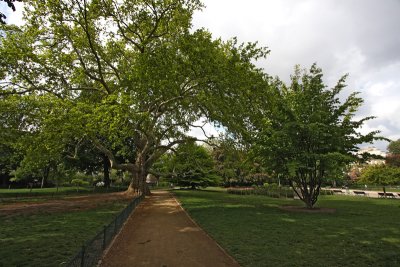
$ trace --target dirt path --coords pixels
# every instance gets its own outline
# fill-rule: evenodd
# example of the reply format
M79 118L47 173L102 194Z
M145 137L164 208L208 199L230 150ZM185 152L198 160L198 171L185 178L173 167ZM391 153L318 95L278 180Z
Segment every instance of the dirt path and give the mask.
M236 267L240 265L221 248L200 228L195 224L172 196L170 193L163 191L154 192L151 197L145 199L128 220L121 232L117 237L104 257L100 266L104 267L109 266L154 266L158 267L201 266L210 266L214 267L231 266Z
M60 199L51 200L47 200L44 202L20 202L5 204L0 205L0 216L11 216L25 214L33 214L43 212L47 213L68 211L75 210L85 210L93 208L99 205L102 205L108 202L112 202L116 200L126 201L130 201L133 197L132 195L128 195L123 192L117 192L113 193L95 194L80 196L70 196Z

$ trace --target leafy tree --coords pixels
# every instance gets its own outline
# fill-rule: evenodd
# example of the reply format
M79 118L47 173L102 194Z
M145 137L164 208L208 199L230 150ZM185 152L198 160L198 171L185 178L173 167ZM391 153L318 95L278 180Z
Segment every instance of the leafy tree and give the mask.
M239 184L244 181L247 173L247 167L245 163L246 159L246 155L243 149L241 149L235 141L228 137L215 140L212 149L212 155L216 171L220 177L222 177L224 183L229 186Z
M217 185L220 181L220 177L215 173L213 160L211 156L205 148L196 144L193 140L185 144L181 144L176 150L175 154L167 164L169 171L172 175L172 179L180 186L190 187L194 188L199 187L203 187L213 185Z
M388 146L387 149L389 153L386 158L386 164L388 164L390 166L396 167L400 167L400 139L396 140L398 141L391 141Z
M394 154L400 154L400 139L399 139L395 141L391 141L388 146L387 149L389 153Z
M276 88L275 97L276 105L269 105L271 117L264 117L264 122L260 129L256 148L272 171L286 178L295 192L308 208L312 208L317 201L322 183L328 176L337 174L337 169L355 159L353 152L357 151L357 144L373 141L376 137L377 132L372 132L366 135L362 135L357 131L365 121L373 117L369 117L359 120L354 120L355 113L363 101L356 93L351 94L342 104L338 96L345 86L345 76L340 79L334 88L328 90L322 80L322 71L314 63L308 72L302 71L297 67L293 76L290 86L286 86L279 81L273 81Z
M394 167L400 167L400 154L388 154L385 161L387 165Z
M239 141L234 139L228 135L226 135L214 140L211 152L214 162L216 172L223 180L225 186L249 186L255 184L261 185L268 181L270 182L271 176L267 174L265 169L259 161L251 152L247 145L240 144Z
M384 164L378 165L370 165L363 168L361 174L360 178L358 182L361 184L365 184L378 185L383 186L384 193L386 193L386 186L391 185L396 185L400 184L400 168L396 167L388 166Z
M252 96L264 81L263 74L253 64L254 60L265 56L268 51L253 44L240 45L234 40L226 42L215 40L204 30L190 31L192 13L202 7L198 0L150 1L146 0L68 1L48 1L37 0L27 2L26 24L20 28L13 26L3 26L5 34L0 41L0 53L5 56L0 59L0 73L3 99L8 102L10 96L18 95L17 101L28 106L35 106L23 112L24 116L31 119L29 130L41 132L48 139L43 144L54 143L67 145L84 139L109 158L111 168L132 173L131 190L139 189L148 194L145 179L153 165L161 156L175 146L186 142L188 129L200 118L221 122L235 131L247 127L248 115L251 111Z

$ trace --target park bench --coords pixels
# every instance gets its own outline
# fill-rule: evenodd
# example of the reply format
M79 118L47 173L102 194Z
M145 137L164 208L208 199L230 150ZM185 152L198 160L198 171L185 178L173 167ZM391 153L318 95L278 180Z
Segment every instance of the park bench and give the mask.
M353 191L354 194L360 196L366 196L367 195L366 192L362 191Z
M337 189L333 189L332 192L335 193L341 193L339 194L345 193L341 190Z
M378 192L378 197L382 198L385 197L385 193L382 192ZM392 193L386 193L386 197L396 198L394 197L396 196Z

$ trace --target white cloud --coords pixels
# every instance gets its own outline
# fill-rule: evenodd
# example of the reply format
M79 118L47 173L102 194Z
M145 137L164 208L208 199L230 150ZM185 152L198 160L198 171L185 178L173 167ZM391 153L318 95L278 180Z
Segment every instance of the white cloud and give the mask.
M326 83L332 87L343 74L349 73L348 86L344 94L359 90L366 103L357 115L361 117L373 115L379 117L367 123L362 130L380 129L383 136L395 139L400 138L400 54L398 50L400 46L400 34L398 33L400 1L396 0L377 1L373 0L269 0L203 0L206 6L204 10L195 14L193 22L195 28L205 27L211 31L215 37L226 39L236 36L242 42L259 41L260 45L268 46L272 51L268 59L259 63L270 75L278 75L284 82L288 80L295 64L300 64L304 67L308 67L315 61L324 70ZM6 22L19 24L23 6L17 2L17 12L11 12ZM387 143L381 142L376 144L382 149L386 148ZM193 130L193 135L200 136L202 131ZM216 135L216 129L209 128L210 133ZM0 9L4 11L5 4L0 4Z
M14 2L14 3L16 10L15 12L11 11L13 10L9 8L6 3L0 2L0 12L4 13L7 17L5 21L6 21L7 24L11 24L22 25L22 16L24 4L19 2Z
M262 45L268 46L272 51L267 60L259 63L269 74L278 76L287 82L295 64L300 64L304 67L308 67L315 61L324 71L325 79L329 86L333 86L342 75L349 73L345 95L355 91L360 91L365 103L357 116L362 117L374 115L379 118L367 122L361 131L381 130L381 134L394 140L400 135L400 54L397 50L400 46L400 37L398 33L400 1L392 0L381 1L367 0L354 0L350 1L338 0L326 0L322 1L314 0L272 0L268 1L260 0L205 0L206 8L195 15L194 24L196 28L203 27L208 28L215 37L221 37L225 39L235 36L241 41L258 41ZM387 142L376 142L380 149L386 149Z

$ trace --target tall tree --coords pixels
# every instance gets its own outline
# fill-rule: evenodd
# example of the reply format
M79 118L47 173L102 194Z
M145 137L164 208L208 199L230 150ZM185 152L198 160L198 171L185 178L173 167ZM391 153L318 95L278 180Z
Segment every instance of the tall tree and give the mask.
M400 139L398 139L398 140L390 142L387 148L388 152L389 152L386 158L386 164L387 164L394 167L400 167Z
M322 182L328 178L330 173L334 174L344 163L354 161L358 144L375 141L377 132L372 132L366 135L359 134L358 130L369 117L359 120L354 119L355 114L363 101L356 93L351 94L342 104L338 96L345 86L345 76L340 79L334 88L328 89L323 82L321 69L314 64L309 71L302 71L297 66L289 87L278 81L275 82L276 90L276 105L270 106L274 109L269 118L264 118L263 126L260 130L258 142L258 151L272 170L286 178L290 183L295 192L308 208L312 208L317 201L319 195Z
M177 185L189 187L194 189L197 187L203 187L213 185L217 185L220 181L220 177L216 174L212 157L204 147L198 145L193 141L187 142L189 143L179 145L174 155L171 157L169 162L166 162L172 180L177 183Z
M395 141L391 141L388 146L387 149L390 154L400 154L400 139L399 139Z
M370 165L363 168L361 172L361 176L358 182L362 184L368 184L382 186L383 190L386 198L386 186L391 185L396 185L400 184L400 168L396 167L388 166L384 164L378 165Z
M188 129L200 118L221 122L235 130L248 126L246 115L250 113L251 96L264 80L263 74L253 64L254 60L265 56L269 51L254 44L238 45L235 40L224 42L212 39L210 34L204 30L190 31L192 13L202 7L198 0L131 0L119 1L115 0L49 1L36 0L28 2L26 24L20 28L13 26L3 26L6 35L1 39L0 52L5 56L0 59L0 72L3 78L1 94L6 98L10 95L19 95L19 102L24 103L29 99L36 101L42 110L40 120L32 122L31 130L44 131L49 140L68 141L85 139L108 157L112 168L130 172L132 176L130 190L138 189L148 192L145 182L146 175L159 157L176 145L186 142ZM128 158L128 154L133 154L135 158ZM126 160L118 160L118 155ZM25 112L25 116L33 115Z

